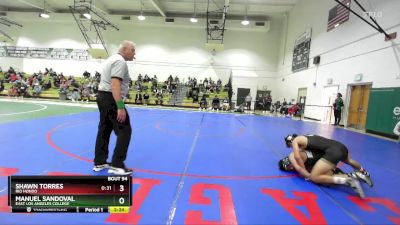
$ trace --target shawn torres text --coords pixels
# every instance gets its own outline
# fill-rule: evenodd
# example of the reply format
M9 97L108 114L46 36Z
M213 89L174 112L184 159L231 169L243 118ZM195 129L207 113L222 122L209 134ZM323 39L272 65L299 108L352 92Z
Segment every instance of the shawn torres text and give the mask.
M23 193L28 194L37 193L37 190L51 190L62 189L64 188L63 184L52 183L48 184L43 183L37 184L23 183L25 184L15 184L15 193Z

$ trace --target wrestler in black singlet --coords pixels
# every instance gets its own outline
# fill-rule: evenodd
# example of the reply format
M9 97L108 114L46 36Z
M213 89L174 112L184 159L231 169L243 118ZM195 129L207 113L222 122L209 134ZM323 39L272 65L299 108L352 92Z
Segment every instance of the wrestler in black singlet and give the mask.
M304 148L314 153L322 155L322 158L336 166L338 162L347 159L348 155L348 150L345 145L337 141L325 138L321 136L315 135L306 135L304 136L308 139L307 146Z

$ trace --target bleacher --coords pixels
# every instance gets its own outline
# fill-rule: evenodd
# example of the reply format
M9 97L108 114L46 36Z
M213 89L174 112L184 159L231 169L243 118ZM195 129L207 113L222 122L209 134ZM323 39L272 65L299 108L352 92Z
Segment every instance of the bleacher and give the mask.
M186 96L185 90L186 90L183 84L179 84L178 87L179 91L176 92L176 95L183 95L179 102L174 102L174 98L173 94L167 91L163 90L163 106L174 106L199 108L199 102L193 102L193 99ZM53 84L52 87L46 90L42 90L38 97L40 98L53 99L60 99L60 88L56 87L55 88ZM155 93L151 91L151 82L141 82L142 90L142 96L145 92L143 91L146 90L149 95L148 105L156 105L157 98ZM209 91L206 93L207 97L207 101L210 105L216 94L222 102L228 95L228 91L223 89L218 92L210 93ZM128 104L135 104L135 97L137 93L135 86L135 81L132 81L133 84L129 92L129 98L124 101ZM7 96L12 84L7 82L8 83L4 83L5 90L0 93L3 96ZM76 76L74 78L79 85L81 86L85 78ZM43 76L43 83L47 83L52 78L48 75ZM28 96L32 96L32 87L28 85ZM164 82L158 82L157 85L158 89L162 89ZM5 77L3 72L0 72L0 80L4 80ZM70 92L71 94L74 88L71 84L68 89L69 94ZM91 95L89 98L90 101L95 101L96 97ZM29 78L33 74L24 74L24 78ZM198 99L200 100L203 94L201 92Z

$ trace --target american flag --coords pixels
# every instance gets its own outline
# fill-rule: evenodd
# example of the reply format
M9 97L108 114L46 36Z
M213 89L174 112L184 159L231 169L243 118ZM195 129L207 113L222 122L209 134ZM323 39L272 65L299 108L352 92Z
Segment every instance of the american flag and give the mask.
M334 28L347 21L348 21L349 17L350 11L341 5L339 4L336 5L336 6L329 10L329 14L328 21L327 31L329 31ZM351 0L342 0L342 3L347 6L350 7L350 4Z

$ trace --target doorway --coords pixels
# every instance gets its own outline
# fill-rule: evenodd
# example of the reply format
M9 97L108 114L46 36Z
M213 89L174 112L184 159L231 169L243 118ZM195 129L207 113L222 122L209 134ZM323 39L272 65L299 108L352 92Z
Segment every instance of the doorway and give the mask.
M300 88L298 89L297 104L299 104L299 108L300 120L301 118L301 117L304 113L306 103L307 89L308 88Z
M370 94L371 84L362 84L364 85L360 85L350 86L350 99L348 111L347 126L350 127L361 130L366 128L365 127L366 121L368 108L369 98Z
M321 121L324 123L330 124L334 124L334 116L332 107L337 95L339 88L338 86L327 86L325 87L324 87L322 95L322 103L321 107L322 115Z
M237 106L241 106L240 105L245 102L245 101L246 96L250 93L250 88L238 88L237 91Z

